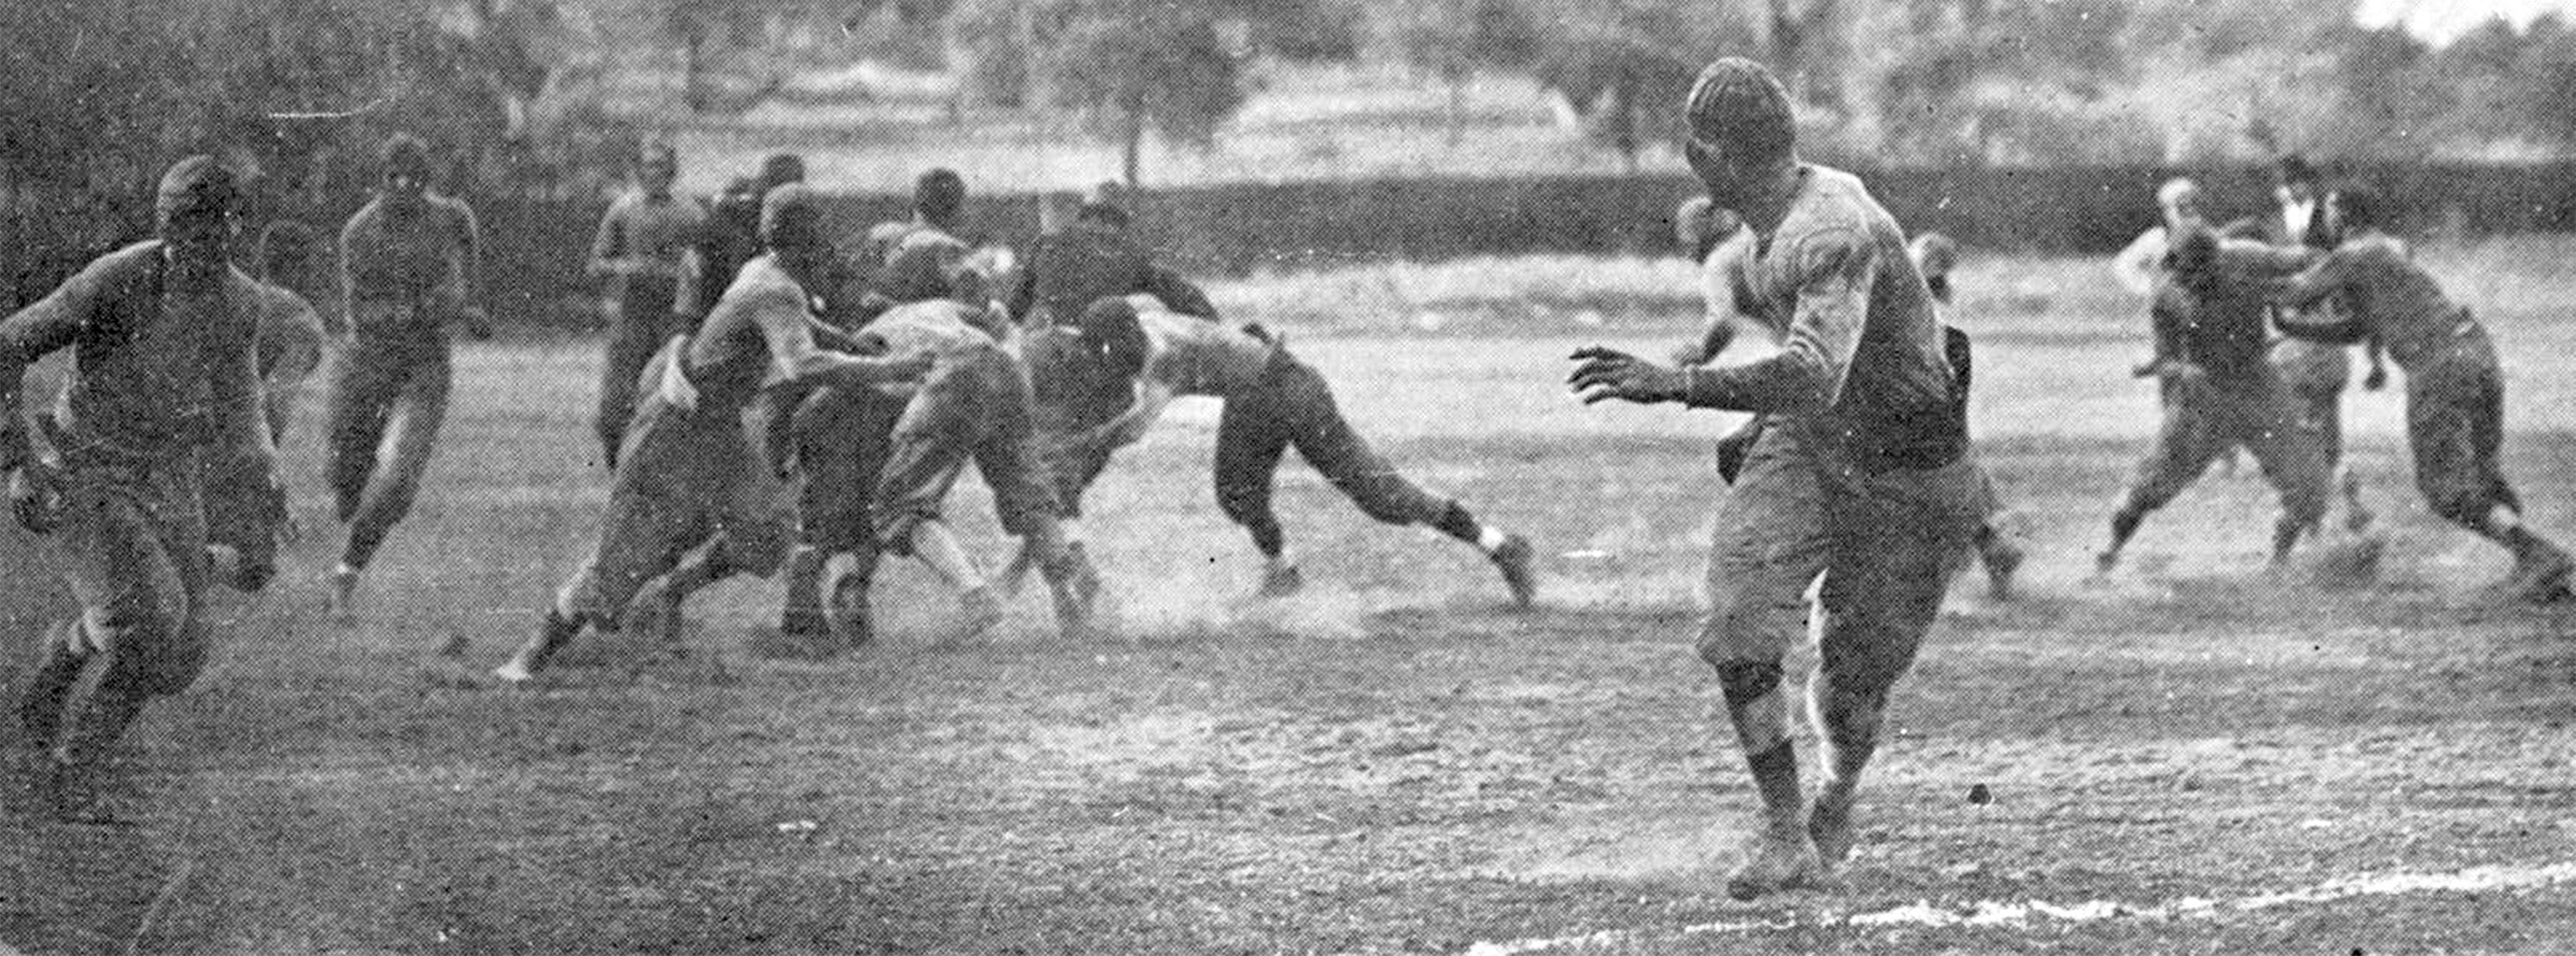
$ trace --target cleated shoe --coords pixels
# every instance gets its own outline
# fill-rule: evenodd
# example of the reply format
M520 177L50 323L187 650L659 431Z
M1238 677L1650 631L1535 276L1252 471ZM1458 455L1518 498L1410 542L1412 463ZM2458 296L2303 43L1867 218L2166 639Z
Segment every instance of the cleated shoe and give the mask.
M1981 560L1988 576L1990 599L1997 601L2012 601L2015 595L2014 582L2016 572L2026 557L2020 547L1998 536L1981 550Z
M1511 592L1515 607L1528 608L1533 604L1537 591L1534 563L1534 550L1527 540L1518 534L1506 534L1503 542L1489 557L1499 570Z
M1827 791L1818 793L1811 804L1808 819L1807 832L1819 859L1827 868L1838 866L1848 857L1853 843L1853 797L1848 794L1837 797Z
M550 610L544 617L539 633L512 655L510 659L492 671L493 676L509 684L523 684L533 679L535 675L553 655L577 636L581 626L578 620L567 621Z
M870 599L871 581L852 575L845 575L834 582L823 618L823 631L819 636L831 646L831 654L863 647L873 640L873 614Z
M2576 570L2576 564L2563 552L2552 548L2532 555L2517 563L2509 586L2511 595L2522 601L2532 603L2547 603L2568 595L2570 572Z
M1789 837L1781 837L1766 833L1756 835L1747 841L1743 861L1725 882L1728 895L1737 901L1749 901L1778 891L1819 887L1825 879L1826 868L1811 837L1802 830Z
M1290 596L1302 590L1303 584L1302 572L1296 564L1267 569L1257 595L1263 598L1280 598Z

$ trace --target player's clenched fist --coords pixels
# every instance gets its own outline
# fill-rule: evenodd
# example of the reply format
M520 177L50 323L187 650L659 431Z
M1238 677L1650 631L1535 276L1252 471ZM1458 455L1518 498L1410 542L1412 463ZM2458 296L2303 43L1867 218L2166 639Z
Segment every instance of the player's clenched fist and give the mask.
M1641 404L1680 400L1686 392L1688 379L1684 370L1664 366L1621 351L1599 346L1588 346L1576 351L1570 358L1582 362L1569 377L1568 383L1587 405L1614 397Z

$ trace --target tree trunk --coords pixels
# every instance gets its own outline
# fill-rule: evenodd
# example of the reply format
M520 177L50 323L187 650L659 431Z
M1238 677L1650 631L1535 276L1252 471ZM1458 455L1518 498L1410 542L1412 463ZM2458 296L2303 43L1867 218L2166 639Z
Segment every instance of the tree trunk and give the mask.
M1466 119L1465 88L1473 73L1453 73L1447 77L1447 145L1454 149L1462 143Z
M1140 176L1140 156L1144 130L1144 122L1140 109L1123 110L1123 157L1122 168L1124 181L1131 188L1141 187Z
M700 84L703 67L703 38L694 34L684 39L683 56L683 100L693 114L703 109L700 90Z

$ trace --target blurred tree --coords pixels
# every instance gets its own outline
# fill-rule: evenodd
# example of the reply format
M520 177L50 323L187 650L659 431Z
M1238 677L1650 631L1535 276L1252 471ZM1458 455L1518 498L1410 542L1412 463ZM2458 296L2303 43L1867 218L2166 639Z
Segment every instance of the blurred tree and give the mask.
M764 42L769 39L766 24L789 0L665 0L661 15L663 32L677 47L681 57L683 101L693 113L729 115L747 111L784 86L787 76L785 65Z
M1391 36L1406 62L1439 78L1448 93L1448 137L1453 146L1462 138L1465 121L1465 90L1479 71L1490 69L1524 69L1535 60L1542 41L1525 11L1512 0L1431 0L1399 7Z
M2576 28L2570 28L2556 15L2540 17L2528 30L2525 45L2517 59L2511 99L2519 103L2519 112L2539 137L2563 148L2576 147Z
M1078 109L1086 127L1121 145L1123 180L1140 184L1142 143L1148 129L1173 142L1205 145L1244 102L1242 63L1256 34L1249 11L1271 16L1296 4L1266 4L1251 0L966 0L951 22L977 56L976 86L999 102L1041 103Z
M1123 180L1132 186L1141 184L1141 147L1148 127L1172 141L1199 144L1211 142L1218 126L1241 106L1244 96L1236 53L1225 43L1212 9L1174 0L1091 0L1079 4L1039 59L1042 69L1051 77L1059 103L1083 109L1089 122L1121 145Z
M1673 142L1681 129L1679 110L1700 65L1691 55L1633 32L1604 30L1580 35L1553 44L1536 65L1538 78L1588 117L1592 134L1616 151L1630 173L1638 169L1640 149L1649 141Z

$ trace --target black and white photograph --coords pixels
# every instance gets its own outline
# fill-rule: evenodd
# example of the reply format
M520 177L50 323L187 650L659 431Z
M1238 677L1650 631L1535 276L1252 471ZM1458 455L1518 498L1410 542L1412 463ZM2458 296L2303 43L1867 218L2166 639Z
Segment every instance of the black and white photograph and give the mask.
M2576 953L2576 12L2571 0L0 0L0 954L1613 954Z

